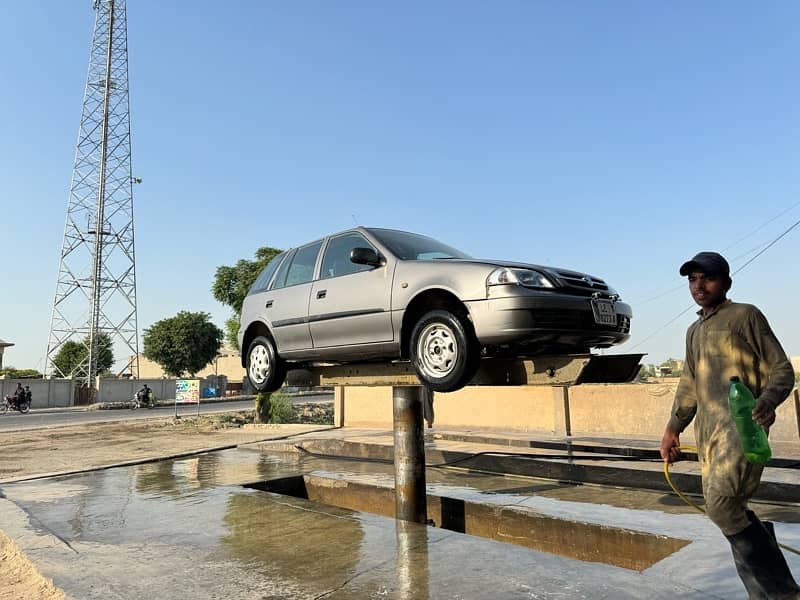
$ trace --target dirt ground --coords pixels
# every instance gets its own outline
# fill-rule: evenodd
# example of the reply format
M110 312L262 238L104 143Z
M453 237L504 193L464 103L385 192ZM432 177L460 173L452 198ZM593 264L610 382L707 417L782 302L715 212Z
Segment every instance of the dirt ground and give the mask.
M186 418L176 421L171 419L91 424L3 433L3 451L0 455L0 484L32 476L75 471L122 462L161 457L211 448L253 442L300 430L298 425L282 426L265 426L261 429L241 429L240 425L250 420L248 412L209 417ZM25 557L10 538L0 530L0 600L61 600L65 598L63 593L39 573L34 564Z

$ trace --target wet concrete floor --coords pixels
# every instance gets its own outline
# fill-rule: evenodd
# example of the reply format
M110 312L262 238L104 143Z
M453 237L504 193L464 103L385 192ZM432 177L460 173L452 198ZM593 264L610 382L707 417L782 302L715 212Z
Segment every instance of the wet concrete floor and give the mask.
M591 486L560 486L557 482L429 469L428 492L491 506L510 506L550 517L690 540L689 544L642 571L567 557L442 529L398 522L391 518L248 488L242 484L301 474L386 486L391 484L391 465L317 459L289 454L269 454L239 449L186 458L3 486L0 502L0 528L10 535L38 567L72 598L259 598L263 599L374 598L418 599L527 598L745 598L724 539L706 518L676 505L662 494ZM778 538L796 547L800 546L800 524L777 523ZM795 573L800 573L800 556L786 556Z

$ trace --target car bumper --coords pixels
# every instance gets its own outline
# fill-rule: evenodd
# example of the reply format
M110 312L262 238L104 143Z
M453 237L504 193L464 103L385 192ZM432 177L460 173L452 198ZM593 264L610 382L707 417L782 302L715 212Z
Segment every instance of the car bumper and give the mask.
M606 347L624 342L629 336L632 311L629 305L619 301L614 303L617 322L615 326L595 323L591 299L586 297L532 292L528 295L509 296L466 302L479 343L485 346L519 345L544 346L550 349L577 347Z

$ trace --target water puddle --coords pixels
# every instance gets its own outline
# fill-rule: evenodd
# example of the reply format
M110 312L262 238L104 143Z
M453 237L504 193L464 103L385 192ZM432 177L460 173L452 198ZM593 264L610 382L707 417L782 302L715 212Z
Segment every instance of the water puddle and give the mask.
M541 514L518 506L503 506L430 493L427 497L428 516L435 526L443 529L508 543L583 561L604 563L641 572L689 544L688 540L616 527L569 520ZM245 487L291 497L306 499L319 504L375 514L391 518L395 517L395 496L393 488L338 478L307 474L282 477L245 485Z

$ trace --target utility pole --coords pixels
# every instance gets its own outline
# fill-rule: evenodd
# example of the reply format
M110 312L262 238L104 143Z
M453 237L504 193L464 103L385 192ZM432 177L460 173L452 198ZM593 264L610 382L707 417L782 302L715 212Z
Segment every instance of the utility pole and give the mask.
M99 360L113 348L131 353L134 358L129 364L133 375L138 377L138 325L137 321L133 202L132 185L142 180L132 177L128 80L126 0L92 0L96 15L90 60L69 196L45 365L46 373L60 377L71 377L87 385L91 399L100 367ZM82 359L67 372L53 362L64 344L70 341L85 345Z

